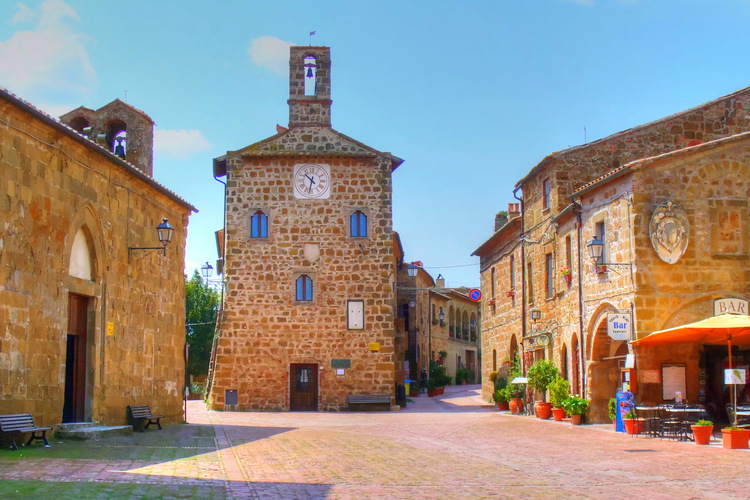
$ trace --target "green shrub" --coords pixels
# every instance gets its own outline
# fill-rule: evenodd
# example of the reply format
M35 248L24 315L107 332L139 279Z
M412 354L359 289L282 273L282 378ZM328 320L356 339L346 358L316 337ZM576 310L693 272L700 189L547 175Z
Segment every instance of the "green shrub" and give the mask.
M569 386L568 381L558 376L550 383L548 387L550 394L550 401L554 408L562 408L562 402L570 397Z
M542 400L546 402L546 391L549 385L555 378L559 376L559 371L552 362L545 360L538 360L529 369L527 373L528 381L530 387L539 391L542 393Z

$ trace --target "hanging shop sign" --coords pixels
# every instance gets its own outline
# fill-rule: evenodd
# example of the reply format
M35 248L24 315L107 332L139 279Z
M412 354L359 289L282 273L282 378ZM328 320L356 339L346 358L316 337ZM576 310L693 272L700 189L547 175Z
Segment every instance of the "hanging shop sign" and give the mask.
M632 339L632 316L630 312L624 313L607 313L607 333L613 340L624 341L622 340L628 341Z

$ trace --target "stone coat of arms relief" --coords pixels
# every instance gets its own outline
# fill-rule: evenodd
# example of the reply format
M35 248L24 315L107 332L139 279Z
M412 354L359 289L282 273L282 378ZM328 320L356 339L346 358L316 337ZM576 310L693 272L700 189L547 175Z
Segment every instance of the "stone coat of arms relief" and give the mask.
M652 245L658 256L664 261L670 264L676 263L686 251L689 240L689 223L684 209L670 200L657 206L653 212L649 226L649 232Z

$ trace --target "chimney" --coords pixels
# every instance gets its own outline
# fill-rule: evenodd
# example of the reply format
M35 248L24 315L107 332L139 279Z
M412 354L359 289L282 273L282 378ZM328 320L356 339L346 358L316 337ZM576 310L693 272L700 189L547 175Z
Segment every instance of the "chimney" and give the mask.
M509 218L508 213L504 211L501 211L496 214L495 218L494 231L497 231L507 223Z

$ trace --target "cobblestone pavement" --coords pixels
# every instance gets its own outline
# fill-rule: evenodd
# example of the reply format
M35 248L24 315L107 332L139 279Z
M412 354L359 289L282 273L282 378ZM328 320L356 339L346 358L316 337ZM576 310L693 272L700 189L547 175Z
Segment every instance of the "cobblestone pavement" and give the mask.
M478 386L448 387L443 398L418 397L399 412L348 413L271 413L207 412L201 402L189 402L188 425L174 425L158 431L89 443L60 442L50 449L36 448L0 452L0 499L27 496L44 499L46 491L56 491L56 498L198 498L321 499L413 498L424 499L536 497L551 498L750 498L748 475L750 450L723 450L718 439L708 446L615 434L609 425L575 426L502 413L478 399Z

